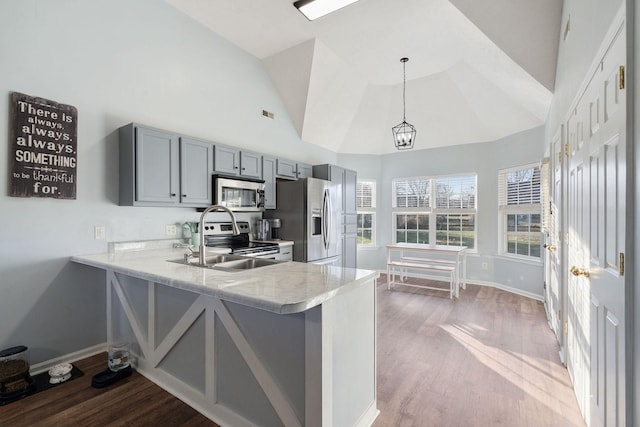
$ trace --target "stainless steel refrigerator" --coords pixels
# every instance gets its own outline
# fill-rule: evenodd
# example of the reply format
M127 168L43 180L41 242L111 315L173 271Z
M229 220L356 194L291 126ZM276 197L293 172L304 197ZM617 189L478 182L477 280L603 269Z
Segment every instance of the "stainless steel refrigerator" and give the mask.
M341 265L340 222L340 212L338 208L339 188L334 184L325 180L313 178L304 178L294 181L282 181L276 183L276 197L277 209L265 211L264 218L281 218L280 237L285 240L290 240L294 242L293 251L293 260L320 264Z

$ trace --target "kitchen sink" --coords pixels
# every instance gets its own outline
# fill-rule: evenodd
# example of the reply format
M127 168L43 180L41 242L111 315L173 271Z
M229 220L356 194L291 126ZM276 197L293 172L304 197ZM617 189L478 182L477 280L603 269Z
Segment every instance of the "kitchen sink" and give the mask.
M205 268L222 270L223 271L243 271L247 270L275 264L282 262L277 260L269 259L257 258L226 254L220 254L206 257L206 265L199 264L198 256L192 257L185 257L180 259L168 260L170 262L195 266Z

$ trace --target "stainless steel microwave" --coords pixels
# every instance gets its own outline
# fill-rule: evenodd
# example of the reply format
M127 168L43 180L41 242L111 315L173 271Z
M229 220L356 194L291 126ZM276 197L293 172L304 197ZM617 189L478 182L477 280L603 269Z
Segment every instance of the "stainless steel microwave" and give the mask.
M265 186L264 181L219 175L213 175L213 197L212 204L224 206L233 211L264 211L264 196Z

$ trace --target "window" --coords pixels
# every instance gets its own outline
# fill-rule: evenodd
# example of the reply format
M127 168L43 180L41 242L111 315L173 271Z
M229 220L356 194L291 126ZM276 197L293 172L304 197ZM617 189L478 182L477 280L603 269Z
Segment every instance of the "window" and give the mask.
M476 232L475 226L476 220L476 175L466 175L462 176L418 177L394 179L392 185L393 198L392 202L394 227L394 242L420 243L459 246L466 246L471 249L475 248Z
M501 253L519 256L540 258L541 252L541 177L539 165L527 165L521 167L499 171L499 184L498 188Z
M375 246L375 220L376 198L376 182L369 180L358 180L356 187L357 228L357 243L359 247Z

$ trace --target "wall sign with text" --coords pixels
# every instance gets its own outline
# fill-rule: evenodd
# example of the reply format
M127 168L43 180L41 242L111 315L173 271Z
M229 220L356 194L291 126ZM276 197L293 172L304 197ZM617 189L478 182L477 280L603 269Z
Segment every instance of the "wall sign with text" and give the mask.
M77 158L77 109L72 106L58 103L45 99L12 92L11 101L10 141L11 147L10 160L11 166L9 195L19 197L45 197L65 199L76 199Z

